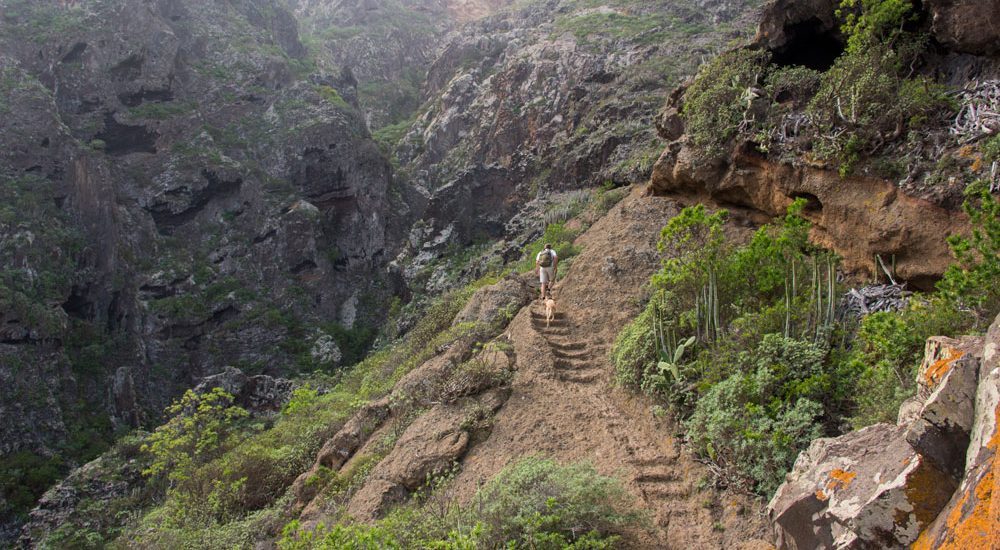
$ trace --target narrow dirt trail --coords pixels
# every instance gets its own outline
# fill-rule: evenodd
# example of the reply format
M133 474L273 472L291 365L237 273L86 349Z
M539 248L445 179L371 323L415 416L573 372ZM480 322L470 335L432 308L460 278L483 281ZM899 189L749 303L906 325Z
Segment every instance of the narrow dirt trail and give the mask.
M507 464L527 455L549 456L563 462L589 460L601 474L616 476L636 499L636 507L649 511L650 527L631 533L626 548L766 548L760 502L740 495L717 492L709 487L707 470L682 451L672 435L676 429L670 422L653 417L650 401L613 386L614 370L607 354L623 325L638 313L643 286L659 263L656 244L661 226L681 209L672 199L643 197L638 188L576 241L584 248L556 288L557 312L555 320L546 328L543 305L537 300L517 313L506 334L514 348L517 369L510 398L496 416L490 438L472 448L463 460L462 469L449 490L459 498L469 498L477 488Z

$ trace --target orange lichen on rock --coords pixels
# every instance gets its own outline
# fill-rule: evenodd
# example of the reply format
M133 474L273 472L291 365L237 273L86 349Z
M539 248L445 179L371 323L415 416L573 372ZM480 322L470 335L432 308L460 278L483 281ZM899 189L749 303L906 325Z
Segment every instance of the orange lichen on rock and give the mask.
M997 429L986 447L994 452L990 458L991 465L975 486L967 490L950 510L944 524L944 536L938 536L930 530L925 530L911 548L913 550L965 550L969 549L984 550L1000 550L1000 482L1000 461L997 456L997 452L1000 447L1000 429ZM996 426L1000 427L1000 405L995 412Z
M815 493L816 498L821 501L826 501L830 498L829 497L822 489L818 489Z
M831 471L829 475L830 479L826 486L827 490L834 491L843 488L847 488L853 481L857 475L856 473L846 471L838 468Z
M964 352L949 347L948 352L948 357L941 358L930 366L924 374L924 380L925 384L928 388L932 388L937 385L951 369L952 364L963 356Z

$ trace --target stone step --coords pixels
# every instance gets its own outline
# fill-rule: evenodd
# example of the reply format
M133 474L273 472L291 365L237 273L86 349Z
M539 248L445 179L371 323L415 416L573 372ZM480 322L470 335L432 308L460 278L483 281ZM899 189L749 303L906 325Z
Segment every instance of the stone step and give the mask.
M598 367L587 361L570 361L558 359L553 364L554 368L561 370L569 370L573 371L586 370L590 370Z
M682 486L678 486L660 485L662 486L657 486L645 488L643 490L647 498L658 499L687 499L690 494L689 488Z
M672 472L642 472L634 478L636 482L643 483L660 483L675 482L680 480L680 476L676 473Z
M545 320L545 314L544 310L537 310L533 309L531 312L532 319L539 319L543 321ZM554 314L554 320L565 320L565 313L557 311Z
M572 350L563 350L553 346L553 355L562 359L589 359L592 353L586 349Z
M600 378L602 372L598 371L592 371L594 372L582 373L574 373L560 372L558 377L561 381L584 384L593 382Z
M565 341L554 340L548 342L551 347L557 350L564 351L575 351L587 349L587 343L573 340Z

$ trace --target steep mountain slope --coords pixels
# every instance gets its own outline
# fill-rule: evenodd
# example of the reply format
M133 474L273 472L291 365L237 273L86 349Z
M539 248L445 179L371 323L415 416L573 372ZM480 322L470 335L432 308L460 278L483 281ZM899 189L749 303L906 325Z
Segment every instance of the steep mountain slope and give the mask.
M718 50L726 41L749 33L755 1L687 2L597 2L569 0L527 3L462 28L446 42L429 71L425 88L426 102L414 124L394 147L400 174L423 192L428 202L410 236L410 246L398 260L415 286L438 281L436 260L448 249L505 240L486 254L507 262L538 234L519 235L510 222L523 205L552 192L591 186L624 184L645 180L661 148L652 123L670 88L694 70L701 56ZM512 224L522 230L524 222Z
M12 0L0 5L0 169L2 202L0 222L0 375L6 388L0 400L2 455L13 477L5 486L2 513L6 522L31 494L12 495L25 472L93 456L111 437L112 424L126 428L154 418L177 392L226 364L275 373L293 372L302 364L334 366L342 359L335 345L313 363L312 346L374 322L379 308L358 307L392 290L379 269L391 255L402 231L405 205L390 206L390 168L367 133L356 107L344 101L334 86L350 86L312 71L293 16L272 2L27 2Z
M387 0L345 1L311 0L284 0L301 23L305 42L322 63L330 64L330 71L336 73L341 68L348 68L352 77L357 80L359 102L369 126L373 130L409 119L422 102L421 89L427 72L445 35L462 24L488 15L508 4L507 0L444 1L426 0L391 1Z
M628 548L765 548L760 503L737 493L724 495L697 481L710 474L684 451L670 433L671 423L657 420L650 410L652 403L613 387L613 368L606 354L620 326L635 315L646 281L659 264L656 244L660 225L679 211L679 204L669 199L647 197L639 187L576 240L582 249L554 291L559 305L555 320L547 324L538 300L520 309L497 339L469 358L449 350L412 371L397 384L388 398L359 411L324 447L315 466L296 483L302 529L337 522L345 513L356 519L370 521L384 516L392 506L408 500L428 476L440 475L450 468L457 472L445 487L444 501L467 503L479 488L509 464L530 455L550 456L560 462L589 461L602 473L621 479L637 509L649 514L650 527L629 530L625 544ZM514 371L508 387L460 386L464 362L482 361L491 372ZM374 455L378 461L368 474L355 477L345 497L335 479L350 475ZM391 404L412 400L428 409L414 419L406 417L413 409L396 410ZM378 450L395 430L405 429L387 452ZM316 481L324 467L333 470L327 487ZM476 424L468 419L477 406L486 408ZM731 238L744 239L747 231L735 230ZM482 400L479 406L465 400Z

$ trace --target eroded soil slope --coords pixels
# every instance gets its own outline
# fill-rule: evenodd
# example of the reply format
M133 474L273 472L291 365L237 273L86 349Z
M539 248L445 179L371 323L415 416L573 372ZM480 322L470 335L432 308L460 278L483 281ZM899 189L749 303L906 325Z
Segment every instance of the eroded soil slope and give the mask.
M449 491L459 500L468 499L480 484L520 457L538 453L563 461L590 460L601 473L618 477L636 498L636 506L650 511L651 532L636 534L631 546L654 548L752 548L765 546L760 503L739 495L721 493L707 487L708 471L693 460L672 436L673 425L655 418L648 402L613 386L614 370L607 354L620 328L638 313L643 286L660 262L655 248L661 226L682 207L669 198L643 196L638 188L576 241L583 249L556 287L555 296L560 308L556 320L546 329L542 306L537 300L521 310L509 325L507 335L513 345L517 364L510 398L497 413L490 438L469 450Z

